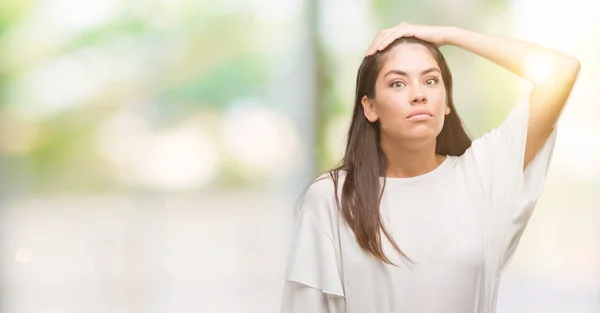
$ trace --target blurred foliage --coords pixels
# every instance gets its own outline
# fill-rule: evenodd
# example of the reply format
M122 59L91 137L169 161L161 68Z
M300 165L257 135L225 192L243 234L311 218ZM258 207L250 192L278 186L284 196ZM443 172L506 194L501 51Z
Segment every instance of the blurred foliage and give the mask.
M374 20L379 28L389 28L403 21L406 21L412 23L421 23L430 22L436 18L430 15L432 13L427 10L427 2L423 1L402 1L380 0L372 0L372 9L374 16Z
M98 127L110 116L124 107L142 115L155 130L174 125L199 112L223 112L237 99L262 99L267 106L272 75L268 68L271 56L260 44L266 34L255 32L256 18L250 9L224 10L216 3L186 1L176 5L184 5L185 9L166 12L151 2L142 10L132 9L125 4L106 21L93 27L66 35L53 46L40 47L41 52L34 57L19 59L18 64L0 63L0 116L9 117L9 109L23 107L24 103L9 102L13 84L43 65L59 58L69 58L83 51L93 51L110 60L121 57L127 62L140 63L142 68L135 80L111 82L82 103L66 107L38 121L43 136L34 148L25 155L7 158L12 177L28 177L28 188L35 190L63 189L102 190L113 188L125 188L115 178L114 171L98 154L94 142ZM305 17L313 49L315 74L313 78L317 100L312 109L316 127L315 172L321 172L330 168L339 161L339 156L331 156L325 142L327 126L339 116L350 116L353 104L345 103L355 95L346 95L335 76L341 66L351 66L357 69L359 64L342 63L335 53L326 49L319 29L322 4L316 0L306 0L309 9ZM456 18L441 10L442 0L413 2L386 0L371 0L370 8L376 28L390 27L404 20L417 23L454 24ZM6 0L0 3L0 31L5 34L25 29L33 17L32 11L41 9L31 1ZM491 12L504 4L506 0L467 0L460 5L476 13L477 18L464 22L463 26L478 25ZM235 163L228 155L221 155L220 184L240 185L252 183L236 172ZM514 92L501 88L492 88L482 93L480 97L486 103L506 103L514 100ZM482 76L490 84L499 85L508 79L487 67L476 67L470 75ZM484 114L474 129L497 122L502 114ZM463 75L468 72L469 64L459 64L455 72ZM451 64L459 52L451 49L445 52ZM487 105L479 107L473 115L490 111ZM4 45L3 49L15 44L4 37L0 41ZM6 51L20 51L21 47L11 46ZM28 168L27 176L22 172L23 166Z
M235 99L242 97L252 97L263 98L267 91L268 77L264 67L267 62L264 56L246 54L248 55L239 55L229 59L223 60L215 65L207 71L197 73L197 77L192 78L172 87L172 89L164 91L163 100L167 103L192 103L200 105L218 108L224 108Z
M4 0L0 2L0 34L9 29L23 19L26 14L31 10L34 1L30 0Z
M208 3L188 1L176 5L185 5L186 9L180 10L165 25L156 23L163 13L159 9L146 8L146 15L123 6L106 22L63 38L57 45L40 47L45 54L35 59L19 59L19 64L0 64L0 105L0 116L10 117L13 109L34 111L36 103L23 108L23 103L10 102L8 96L13 84L35 69L58 58L68 58L82 51L96 51L109 60L113 57L116 45L126 44L124 53L135 53L149 74L140 80L106 84L105 88L84 101L56 112L37 121L43 135L34 147L24 155L4 156L8 176L23 181L25 190L55 190L86 191L125 188L115 180L114 171L99 155L95 143L97 130L100 124L123 106L128 106L146 117L154 128L171 125L195 112L201 107L222 111L228 107L234 99L242 97L264 97L268 86L265 56L255 52L254 42L256 38L252 31L252 13L241 10L230 11L206 10ZM28 1L9 1L0 2L0 29L3 34L21 30L33 21L30 13L41 8ZM2 42L14 52L21 48L5 38ZM124 103L128 99L139 99L143 106Z
M28 0L4 0L0 2L0 38L6 34L10 29L14 25L24 18L31 8L32 1ZM10 82L9 78L9 74L6 70L7 65L5 61L0 61L0 109L7 104L6 99L7 87Z
M149 31L146 24L146 21L127 17L121 17L113 20L99 28L93 28L78 35L66 42L64 46L59 49L58 53L68 54L77 50L97 45L103 42L111 40L116 36L121 36L129 34L134 35L147 35Z
M101 110L88 107L84 109L72 110L45 122L41 127L44 132L42 144L30 153L29 161L35 174L36 181L31 183L35 183L39 189L50 191L58 191L66 189L76 192L91 190L108 190L112 185L111 168L96 154L95 133L98 117L107 114Z

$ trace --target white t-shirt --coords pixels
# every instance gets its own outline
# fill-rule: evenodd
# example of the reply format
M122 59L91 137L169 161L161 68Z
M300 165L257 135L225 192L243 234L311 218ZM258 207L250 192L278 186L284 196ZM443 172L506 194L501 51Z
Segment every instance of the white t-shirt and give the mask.
M556 138L556 127L543 147L524 171L523 165L529 110L528 102L523 102L513 108L505 121L497 128L474 141L471 147L460 157L450 156L435 170L420 176L408 178L388 178L380 208L383 222L401 250L416 263L411 264L404 260L382 235L383 248L386 255L396 266L385 264L360 248L351 230L339 213L336 203L333 182L327 173L310 186L296 215L294 232L287 267L282 312L287 313L403 313L494 313L500 276L513 254L542 190ZM341 172L337 196L340 196L344 178Z

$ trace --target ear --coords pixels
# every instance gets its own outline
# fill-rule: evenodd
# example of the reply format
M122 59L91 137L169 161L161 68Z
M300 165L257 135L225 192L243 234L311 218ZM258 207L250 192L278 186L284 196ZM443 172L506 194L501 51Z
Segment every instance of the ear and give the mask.
M447 115L449 114L451 110L450 109L449 105L447 103L445 107L445 113L443 114Z
M365 116L369 122L374 122L378 120L378 114L377 116L375 105L373 100L368 98L365 94L361 100L361 103L363 106Z

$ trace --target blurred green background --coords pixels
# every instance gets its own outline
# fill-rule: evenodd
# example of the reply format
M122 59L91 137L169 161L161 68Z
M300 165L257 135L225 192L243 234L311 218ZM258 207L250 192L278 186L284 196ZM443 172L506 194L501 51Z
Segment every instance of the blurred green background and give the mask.
M0 284L2 312L264 312L277 312L294 202L312 178L334 166L342 155L353 102L356 74L364 52L379 29L403 22L450 25L532 41L578 56L582 62L581 75L560 124L557 147L544 194L501 289L498 312L600 312L600 164L600 87L594 74L600 71L600 23L594 14L600 5L582 0L563 1L521 0L453 0L403 1L381 0L332 1L302 0L234 0L214 1L164 0L26 1L4 0L0 3L0 208L2 280ZM474 139L498 125L515 103L527 96L528 85L502 69L455 47L443 47L455 80L455 103Z

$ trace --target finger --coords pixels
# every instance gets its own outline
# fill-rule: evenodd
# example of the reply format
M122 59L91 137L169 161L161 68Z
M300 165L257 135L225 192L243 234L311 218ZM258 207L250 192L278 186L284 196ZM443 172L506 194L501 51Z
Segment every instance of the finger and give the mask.
M377 34L373 39L369 47L366 51L367 53L371 51L374 47L376 43L385 31L386 30L382 30L377 33Z
M409 33L411 33L411 26L410 24L406 22L401 22L398 26L394 27L394 31L387 37L387 42L386 47L394 41L399 38L404 37L413 36Z
M382 40L390 33L388 32L394 31L391 29L387 29L380 31L379 34L378 34L371 44L371 45L368 50L367 48L366 55L371 55L377 52L377 50L376 48L380 45Z
M380 51L384 50L393 42L397 39L403 36L403 34L404 34L402 30L399 29L389 33L379 41L377 46L375 47L376 51Z
M387 46L397 38L398 34L397 30L393 32L391 32L381 39L376 48L376 49L380 51L384 50Z
M397 27L391 32L387 33L385 37L381 38L378 45L375 49L375 51L381 51L385 49L392 43L396 40L403 37L408 37L413 36L413 34L409 28L409 24L401 24L401 25Z
M392 28L387 29L380 31L378 35L373 41L370 47L366 52L366 56L372 55L379 51L383 50L398 38L409 36L413 36L408 33L410 24L403 22L398 25Z

